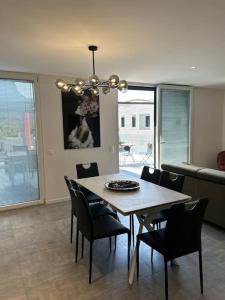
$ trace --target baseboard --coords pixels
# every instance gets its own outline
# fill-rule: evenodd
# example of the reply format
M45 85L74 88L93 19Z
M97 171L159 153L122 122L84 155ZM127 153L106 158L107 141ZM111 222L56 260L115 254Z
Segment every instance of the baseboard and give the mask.
M70 201L70 199L66 197L62 198L58 198L50 199L45 201L46 204L52 204L57 203Z

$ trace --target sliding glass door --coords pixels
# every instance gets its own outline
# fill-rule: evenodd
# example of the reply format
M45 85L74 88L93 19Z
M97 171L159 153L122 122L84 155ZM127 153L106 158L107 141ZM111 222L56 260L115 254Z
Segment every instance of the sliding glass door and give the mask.
M36 118L34 90L34 85L33 81L16 80L6 79L0 79L0 178L1 182L0 189L0 207L38 200L40 199L37 157L36 122Z
M159 167L162 163L168 163L175 164L185 162L183 163L188 163L190 160L190 123L191 94L192 90L188 87L176 86L165 86L161 85L158 89L158 158L158 163Z
M145 164L151 167L155 166L154 152L155 146L155 88L151 87L145 87L129 86L127 93L118 93L118 117L119 139L119 167L121 171L136 173L140 175Z

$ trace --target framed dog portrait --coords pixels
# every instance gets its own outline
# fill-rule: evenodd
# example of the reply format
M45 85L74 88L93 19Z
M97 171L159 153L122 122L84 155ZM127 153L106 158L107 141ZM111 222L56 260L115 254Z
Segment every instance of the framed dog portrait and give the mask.
M89 148L100 147L100 117L99 100L99 96L92 95L90 91L85 91L84 96L76 96L74 92L70 91L69 93L62 92L62 106L63 120L64 142L64 149L76 149Z

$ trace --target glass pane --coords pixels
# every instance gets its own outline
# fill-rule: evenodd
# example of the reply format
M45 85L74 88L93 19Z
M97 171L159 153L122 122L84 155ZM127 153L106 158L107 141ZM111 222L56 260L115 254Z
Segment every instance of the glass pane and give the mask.
M0 206L10 205L39 199L39 192L38 171L37 162L36 139L36 134L35 111L34 100L33 83L26 81L0 79L0 176L1 180L0 191Z
M125 94L121 93L118 94L119 130L119 162L120 170L140 174L144 165L148 165L154 167L154 94L154 90L140 90L128 90Z
M162 89L160 95L161 95L160 102L160 163L177 163L188 162L189 144L189 118L190 96L190 91L184 90L167 90Z

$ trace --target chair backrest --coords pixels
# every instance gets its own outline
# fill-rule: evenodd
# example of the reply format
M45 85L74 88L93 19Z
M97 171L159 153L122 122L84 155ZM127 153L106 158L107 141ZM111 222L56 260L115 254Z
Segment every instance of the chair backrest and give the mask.
M184 203L178 204L173 205L168 211L168 215L167 222L165 230L165 241L166 253L167 259L174 258L181 256L200 250L201 244L201 234L202 222L205 211L208 203L208 199L204 198L205 199L200 199L194 207L190 209L186 208Z
M80 188L76 181L75 181L71 179L70 181L71 187L75 190L80 190Z
M150 173L150 167L146 166L144 166L142 171L141 178L142 179L149 182L156 184L160 183L159 182L160 177L160 173L161 173L159 169L154 169L154 172L152 173Z
M152 149L153 151L152 147L152 144L150 143L147 144L147 149L146 154L152 154Z
M70 179L69 180L68 176L64 176L64 179L66 183L68 190L70 193L70 188L71 184Z
M97 163L95 162L91 162L93 163L81 164L76 164L77 177L78 179L92 177L99 176L99 172Z
M72 212L76 217L75 202L74 197L74 193L71 181L67 176L64 176L65 181L69 192L70 193L71 203L72 208Z
M77 190L73 192L76 198L76 203L77 221L77 225L80 232L89 240L91 240L93 235L93 221L92 216L90 211L89 206L85 198L84 194L80 191Z
M159 185L164 187L178 192L182 192L185 176L181 175L176 175L176 178L172 179L171 176L170 172L164 171L162 171L161 174L160 178Z
M218 153L217 158L217 165L219 170L225 171L225 151L222 151Z
M125 145L123 148L124 151L130 152L131 151L131 147L129 145Z

